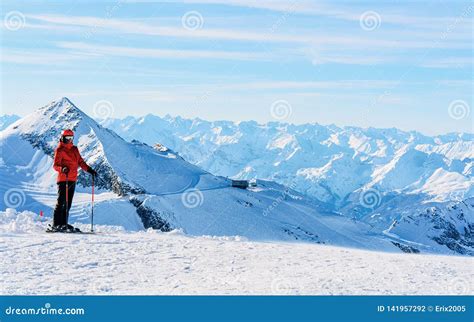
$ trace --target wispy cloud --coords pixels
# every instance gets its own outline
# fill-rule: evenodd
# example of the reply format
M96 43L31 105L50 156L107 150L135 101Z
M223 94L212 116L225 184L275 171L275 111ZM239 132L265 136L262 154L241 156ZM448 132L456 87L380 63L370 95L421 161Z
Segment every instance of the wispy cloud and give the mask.
M124 92L123 90L105 90L99 91L76 92L70 94L83 96L100 94L105 95L119 95L123 94L130 95L160 95L164 96L173 93L177 95L181 94L194 95L201 95L206 92L233 93L242 91L251 92L258 91L269 92L274 91L279 93L282 91L300 94L316 94L314 90L322 91L321 93L328 91L342 91L378 90L390 88L398 83L394 81L376 80L350 80L328 81L279 81L264 80L260 81L238 82L218 82L201 84L182 84L178 90L174 84L167 85L155 86L155 89L139 90L129 90Z
M363 47L384 49L403 48L412 49L435 48L469 48L469 44L461 39L442 39L443 34L439 33L436 37L432 37L425 40L415 39L389 39L382 37L373 38L367 33L360 33L358 37L344 33L340 34L336 31L330 33L319 30L306 30L296 29L295 34L287 34L269 29L251 30L245 30L209 28L204 28L196 30L189 30L185 28L160 25L159 21L145 23L131 20L104 18L85 16L68 16L44 14L42 15L27 15L27 18L44 23L70 27L76 26L85 28L83 34L84 39L90 38L88 35L101 31L118 32L124 34L132 34L154 36L186 38L193 40L203 39L214 40L222 40L245 41L265 43L288 43L324 47L355 49Z
M260 32L251 32L227 29L210 29L190 30L180 27L165 26L159 25L155 20L155 24L138 22L138 21L118 19L113 19L85 16L73 16L51 15L28 15L27 17L31 19L47 23L68 26L79 26L97 30L109 30L129 34L138 34L152 36L179 37L186 38L202 38L232 40L259 41L292 42L303 42L309 39L306 37L295 37L291 35L267 34L263 34ZM84 37L88 36L85 32Z
M31 65L53 65L68 64L72 62L80 60L85 60L94 57L94 54L90 53L89 54L85 53L80 54L74 53L60 53L48 51L19 50L3 49L0 58L0 60L4 63L24 64Z
M421 65L422 67L433 68L463 68L472 67L474 64L474 58L472 57L452 57L448 58L431 59L424 61Z
M452 87L464 87L472 89L473 86L474 88L474 82L471 78L471 80L461 80L452 79L448 80L440 80L435 82L443 86Z
M309 90L313 89L340 90L349 90L372 89L390 88L398 83L394 81L378 80L339 80L337 81L256 81L252 82L217 85L208 84L206 87L218 86L219 89L232 90L260 90L275 89L273 90L282 89L305 89Z
M357 4L351 6L343 5L335 5L334 3L308 0L206 0L185 0L185 3L194 4L209 4L260 9L284 13L290 12L305 15L323 16L348 21L359 21L361 15L365 10L361 9L357 9ZM463 24L467 29L472 24L472 20L468 15L463 17L464 12L473 10L474 4L466 2L464 10L460 12L458 16L439 17L425 16L403 15L386 12L381 12L382 20L386 23L421 28L431 28L438 29L457 22ZM129 2L158 2L153 0L126 0ZM459 21L460 17L463 21Z
M145 58L156 58L179 59L188 59L192 58L197 59L215 59L238 60L269 60L269 54L264 53L229 51L220 51L216 50L212 51L206 50L174 50L164 49L142 48L118 46L111 46L83 43L85 42L58 42L56 46L63 48L76 50L82 53L88 53L97 55L112 56L138 57Z

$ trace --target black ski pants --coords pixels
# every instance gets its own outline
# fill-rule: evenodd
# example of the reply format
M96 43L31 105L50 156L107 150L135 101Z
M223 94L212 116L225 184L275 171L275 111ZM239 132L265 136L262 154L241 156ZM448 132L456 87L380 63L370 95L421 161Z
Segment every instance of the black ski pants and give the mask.
M75 190L75 186L76 182L72 181L68 181L68 199L66 203L66 182L58 182L57 184L58 188L58 192L57 203L54 210L53 219L53 225L55 226L68 224L68 216L71 206Z

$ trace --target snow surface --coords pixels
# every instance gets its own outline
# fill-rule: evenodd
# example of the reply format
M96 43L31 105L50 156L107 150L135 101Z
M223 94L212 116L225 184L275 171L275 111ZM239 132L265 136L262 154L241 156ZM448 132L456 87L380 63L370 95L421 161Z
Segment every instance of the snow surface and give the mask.
M64 234L49 234L44 232L47 221L30 212L16 212L10 209L0 213L1 294L16 295L74 295L97 294L103 295L144 294L211 294L326 295L469 295L473 293L472 277L474 272L474 259L467 257L386 253L305 243L261 242L249 241L239 236L215 237L211 236L191 237L183 235L179 230L165 233L155 231L127 232L123 228L101 225L96 227L98 233L94 235ZM84 230L88 230L88 225L78 225Z

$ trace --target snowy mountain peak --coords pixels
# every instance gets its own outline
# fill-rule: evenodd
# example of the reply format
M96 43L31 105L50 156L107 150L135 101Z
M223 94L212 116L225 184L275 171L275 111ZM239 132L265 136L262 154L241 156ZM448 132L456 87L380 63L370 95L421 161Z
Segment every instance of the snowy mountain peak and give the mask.
M70 129L75 130L82 120L86 120L88 124L98 126L94 120L90 118L76 106L66 97L64 97L37 109L36 111L20 120L14 125L12 130L17 130L23 134L23 135L42 136L43 140L47 137L47 142L56 141L59 139L61 132L65 129Z
M50 103L38 109L38 112L43 114L44 116L48 116L53 119L60 121L62 121L66 119L70 121L79 121L84 118L88 118L88 116L83 112L66 97L62 97L61 99L53 101ZM94 121L91 118L90 121Z
M74 105L70 99L66 97L62 97L61 99L55 100L48 104L40 108L40 110L46 110L50 111L55 110L63 110L66 112L72 109L79 109Z
M111 190L120 195L131 193L162 193L176 190L180 191L192 182L199 181L201 175L205 176L206 172L186 162L170 150L159 151L145 144L137 142L133 143L126 142L114 132L104 128L74 105L68 98L64 97L38 109L33 113L19 120L4 131L4 144L9 145L9 141L17 142L19 137L28 142L33 148L41 150L44 154L52 158L63 129L72 129L75 133L75 142L88 164L100 171L102 175L96 184L102 188ZM90 176L81 173L77 181L84 186L90 186ZM31 150L31 147L25 146L24 150ZM19 145L25 145L22 141Z

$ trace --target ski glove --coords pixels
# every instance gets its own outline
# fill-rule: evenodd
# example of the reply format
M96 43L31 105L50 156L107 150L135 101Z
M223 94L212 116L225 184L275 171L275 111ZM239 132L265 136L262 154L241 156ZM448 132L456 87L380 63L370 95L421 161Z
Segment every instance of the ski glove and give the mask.
M63 168L62 166L61 172L67 174L69 173L69 168L65 166Z
M90 168L89 168L87 172L91 174L91 175L95 177L96 175L97 177L97 173L94 169Z

